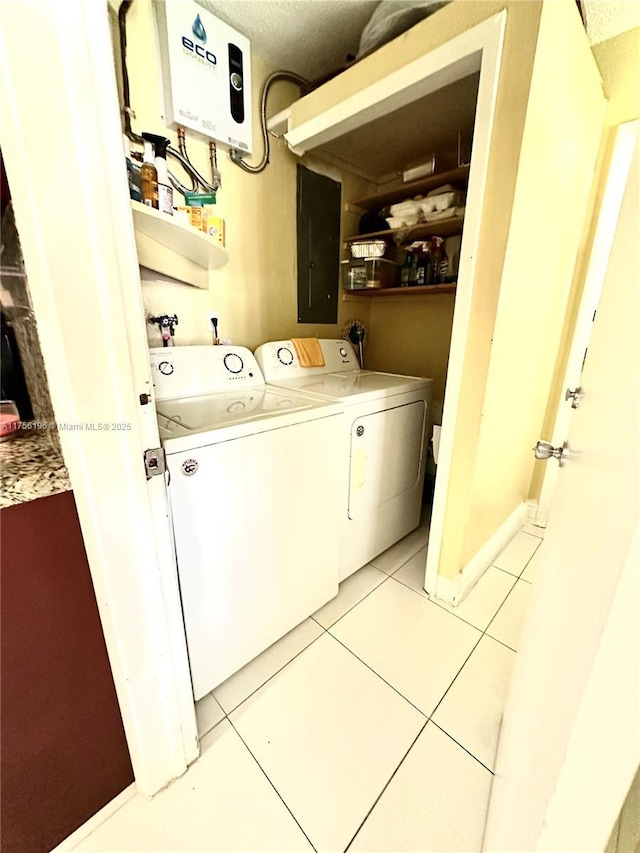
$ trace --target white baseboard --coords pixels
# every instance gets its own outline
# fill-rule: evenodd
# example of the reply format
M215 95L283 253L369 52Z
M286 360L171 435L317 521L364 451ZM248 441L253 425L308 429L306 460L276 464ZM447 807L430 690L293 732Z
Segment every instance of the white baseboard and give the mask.
M463 568L461 572L454 578L438 577L435 597L442 600L453 607L461 603L506 545L521 528L528 518L529 512L529 502L522 502Z
M529 499L531 500L526 501L527 513L527 518L530 523L535 523L538 513L539 506L538 501L534 499Z
M135 781L91 817L83 824L55 847L51 851L51 853L69 853L80 844L83 840L117 811L130 799L137 793L137 789Z

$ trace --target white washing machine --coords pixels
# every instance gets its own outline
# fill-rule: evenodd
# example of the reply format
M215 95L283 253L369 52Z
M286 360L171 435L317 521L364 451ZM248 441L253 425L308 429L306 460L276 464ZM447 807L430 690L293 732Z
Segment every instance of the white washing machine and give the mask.
M252 352L242 347L188 346L150 350L159 427L170 473L168 490L194 695L197 701L338 593L338 540L325 534L339 526L344 431L342 407L319 399L303 398L292 392L267 388Z
M428 439L427 427L433 379L361 370L351 345L343 340L319 340L325 363L324 367L301 367L292 341L269 342L257 348L256 357L268 385L329 401L341 402L345 408L345 466L347 474L342 502L340 580L344 579L419 525Z

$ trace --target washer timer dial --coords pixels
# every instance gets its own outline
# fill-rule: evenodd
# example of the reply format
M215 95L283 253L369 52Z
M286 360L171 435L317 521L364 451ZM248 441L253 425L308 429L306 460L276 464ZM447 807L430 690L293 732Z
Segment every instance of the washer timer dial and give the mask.
M339 352L340 356L344 358L346 358L348 354L346 348L344 347L340 347Z
M242 358L237 353L227 353L224 357L223 362L226 369L233 374L239 374L242 370L244 366Z
M172 363L168 361L163 361L159 363L158 368L163 375L167 376L171 375L174 371L174 367Z
M294 359L293 354L289 348L285 347L280 347L277 351L277 357L281 364L287 366L292 364Z

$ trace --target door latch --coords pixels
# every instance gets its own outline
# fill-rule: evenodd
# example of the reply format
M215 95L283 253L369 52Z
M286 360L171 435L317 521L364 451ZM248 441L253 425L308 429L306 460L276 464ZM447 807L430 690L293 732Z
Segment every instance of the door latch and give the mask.
M166 459L164 449L160 447L146 450L144 454L144 461L147 480L154 476L160 475L166 473Z
M558 459L559 467L563 467L568 457L568 443L566 442L561 446L555 447L549 442L540 440L533 449L537 460L546 460L550 458Z
M576 387L574 390L567 388L565 394L565 401L573 400L572 401L571 405L573 409L577 409L579 407L581 400L584 395L584 390L580 387Z

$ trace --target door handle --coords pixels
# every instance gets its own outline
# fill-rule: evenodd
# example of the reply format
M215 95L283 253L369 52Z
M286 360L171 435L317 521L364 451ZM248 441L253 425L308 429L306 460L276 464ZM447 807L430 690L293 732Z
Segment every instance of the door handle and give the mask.
M550 443L546 441L540 440L533 449L537 460L546 460L550 458L558 459L559 467L563 467L569 455L568 450L568 443L566 442L561 446L555 447Z
M576 387L574 390L567 388L565 394L565 401L573 400L572 401L571 405L573 409L577 409L579 407L581 400L584 395L584 390L580 387Z

